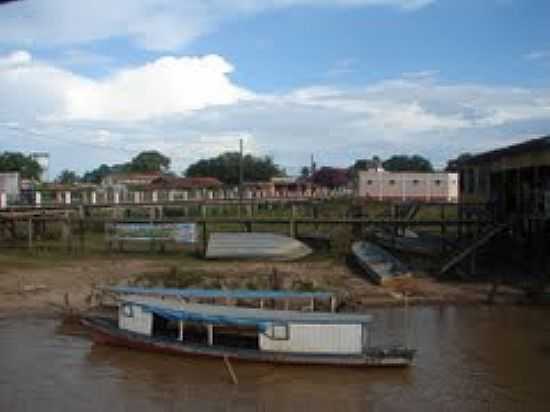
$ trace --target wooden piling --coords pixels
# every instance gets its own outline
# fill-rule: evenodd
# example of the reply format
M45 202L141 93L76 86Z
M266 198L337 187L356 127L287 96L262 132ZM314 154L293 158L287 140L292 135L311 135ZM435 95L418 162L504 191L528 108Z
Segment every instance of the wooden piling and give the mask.
M239 382L237 376L234 371L231 364L228 356L224 356L224 363L228 372L232 380L233 384L237 385Z

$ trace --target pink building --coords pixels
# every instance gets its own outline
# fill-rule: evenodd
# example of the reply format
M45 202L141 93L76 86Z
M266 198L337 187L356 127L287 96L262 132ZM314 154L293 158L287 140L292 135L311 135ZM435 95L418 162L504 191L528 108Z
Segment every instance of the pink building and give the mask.
M387 200L414 201L437 202L457 202L459 194L459 177L457 173L452 173L438 172L434 173L416 172L389 172L382 170L371 169L366 171L359 171L356 192L359 197L382 201Z

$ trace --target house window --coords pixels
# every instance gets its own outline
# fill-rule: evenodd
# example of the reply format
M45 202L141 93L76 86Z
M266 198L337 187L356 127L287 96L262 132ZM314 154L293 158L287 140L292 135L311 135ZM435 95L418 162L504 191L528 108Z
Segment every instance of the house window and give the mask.
M395 185L396 181L395 183L395 180L390 180L389 183L391 185Z
M368 180L367 183L367 185L372 185L373 183L373 181L372 180Z
M419 180L415 179L413 181L413 185L418 185L419 184Z
M434 182L436 186L440 186L441 184L441 180L438 179L434 181Z

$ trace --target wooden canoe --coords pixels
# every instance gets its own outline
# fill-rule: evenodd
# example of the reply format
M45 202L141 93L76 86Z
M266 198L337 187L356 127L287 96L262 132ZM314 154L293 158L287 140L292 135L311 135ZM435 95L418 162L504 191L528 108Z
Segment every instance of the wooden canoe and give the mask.
M212 233L210 236L206 253L206 259L247 259L270 260L295 260L309 255L312 251L308 246L297 240L283 235L271 233Z
M373 243L365 241L359 241L352 244L352 252L358 263L365 271L371 280L377 284L383 284L389 280L397 278L406 277L411 275L406 266L384 249Z

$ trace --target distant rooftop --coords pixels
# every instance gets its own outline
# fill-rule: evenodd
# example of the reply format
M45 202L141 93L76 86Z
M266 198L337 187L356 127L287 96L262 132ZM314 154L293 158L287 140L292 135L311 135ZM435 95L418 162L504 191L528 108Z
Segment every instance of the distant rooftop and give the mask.
M503 157L543 151L550 151L550 135L549 135L538 138L529 140L524 142L493 150L481 153L473 156L464 163L466 165L495 161Z

